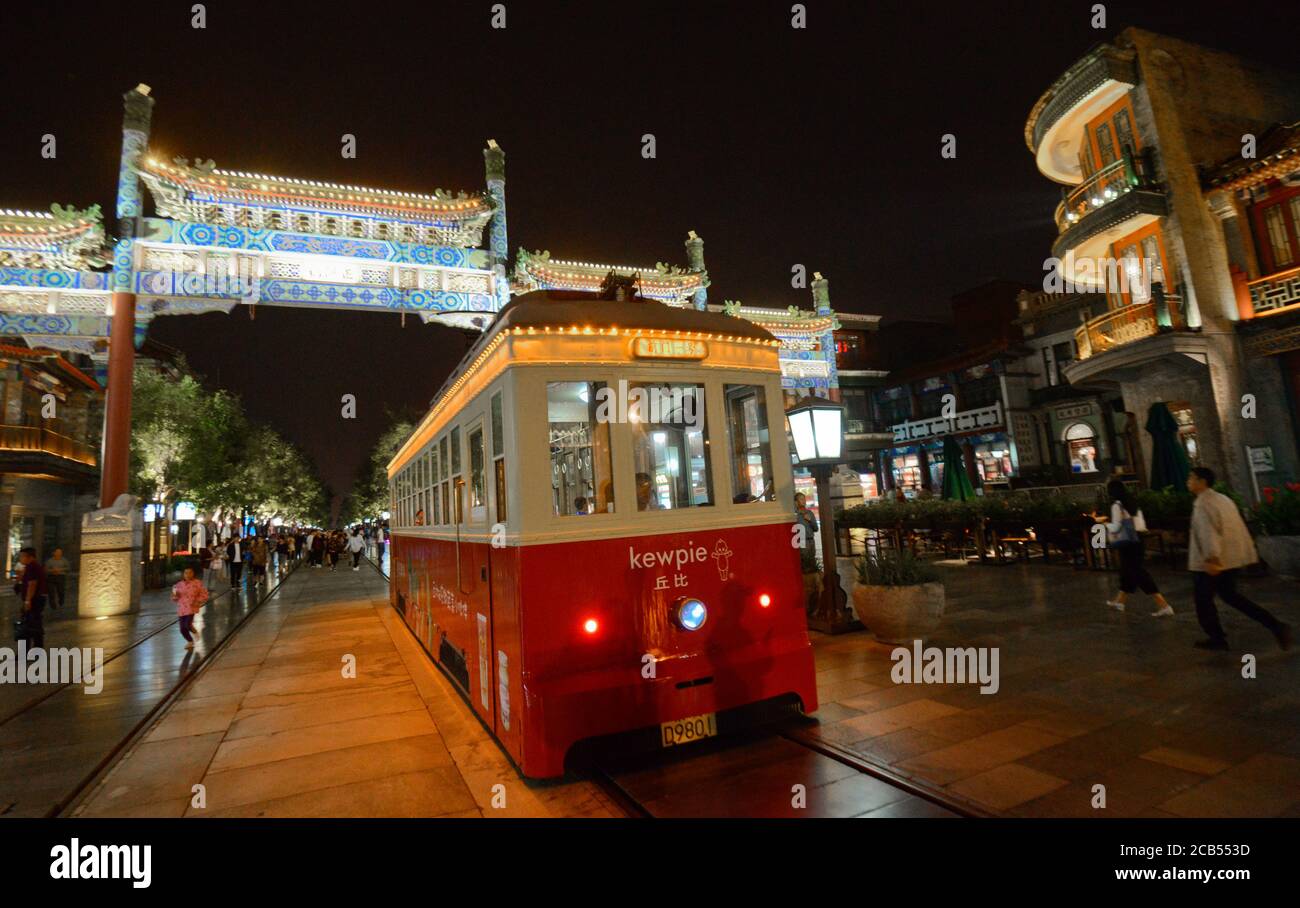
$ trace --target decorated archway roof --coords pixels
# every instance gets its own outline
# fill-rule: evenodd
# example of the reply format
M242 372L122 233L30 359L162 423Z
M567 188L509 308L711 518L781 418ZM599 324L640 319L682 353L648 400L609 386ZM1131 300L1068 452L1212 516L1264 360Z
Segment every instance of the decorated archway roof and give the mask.
M138 170L153 195L161 215L189 220L185 203L240 205L315 211L392 219L421 223L486 222L492 212L492 200L483 193L452 193L437 189L433 194L407 192L219 169L210 161L191 164L179 157L169 164L153 156L141 159Z
M108 260L99 206L82 210L56 205L48 212L0 209L0 267L59 269L87 269L102 266Z
M841 327L835 313L820 314L815 311L791 306L784 310L764 307L746 306L737 301L725 301L720 310L729 315L745 319L779 336L818 336Z
M660 262L652 266L642 267L553 259L549 251L531 252L520 248L515 265L513 292L519 294L541 289L596 292L611 273L619 277L635 277L643 297L684 305L699 290L710 286L707 271L692 271Z

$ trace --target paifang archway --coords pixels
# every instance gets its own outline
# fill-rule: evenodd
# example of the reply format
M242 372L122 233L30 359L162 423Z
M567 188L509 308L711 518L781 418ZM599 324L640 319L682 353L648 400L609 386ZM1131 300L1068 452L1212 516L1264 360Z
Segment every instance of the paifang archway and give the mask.
M109 257L103 255L104 231L97 206L83 211L55 207L54 214L0 211L0 335L21 336L32 347L88 354L107 370L99 510L83 525L81 596L90 613L107 614L128 610L138 598L139 532L134 508L112 507L128 490L132 379L136 352L153 317L233 310L237 306L275 306L396 312L468 329L481 329L508 300L504 151L491 139L484 150L486 189L474 192L402 192L217 169L212 162L164 161L149 149L154 100L147 85L126 92L115 215L117 238ZM152 198L156 216L145 217L142 182Z
M402 192L219 169L210 161L167 160L149 149L154 99L144 84L126 93L114 221L117 239L109 252L98 206L83 210L54 206L51 214L0 210L0 336L21 336L29 347L88 354L107 389L101 460L100 510L83 522L81 600L87 613L110 614L127 610L138 600L139 514L114 504L128 489L132 382L136 351L154 317L247 309L252 317L258 306L397 312L470 330L484 329L510 298L503 150L491 139L484 150L485 189L473 192ZM514 293L540 288L595 289L610 274L634 278L642 296L676 306L708 308L758 323L780 338L783 385L789 393L838 397L834 333L843 317L856 329L874 329L879 317L832 312L827 279L814 273L811 309L750 307L733 300L710 305L702 239L692 231L685 241L686 265L641 268L550 259L550 252L519 252L513 275ZM153 200L154 216L145 217L142 182Z
M0 334L21 335L31 346L84 353L108 364L108 391L100 505L107 508L127 487L130 385L135 353L153 317L233 310L237 306L269 306L397 312L468 329L482 328L508 299L504 153L491 139L485 149L486 189L478 192L402 192L218 169L211 162L165 161L148 149L154 100L147 85L126 92L116 207L117 236L109 273L95 271L94 247L104 238L97 210L56 212L57 216L28 215L31 254L0 271ZM152 199L156 216L144 217L143 183Z

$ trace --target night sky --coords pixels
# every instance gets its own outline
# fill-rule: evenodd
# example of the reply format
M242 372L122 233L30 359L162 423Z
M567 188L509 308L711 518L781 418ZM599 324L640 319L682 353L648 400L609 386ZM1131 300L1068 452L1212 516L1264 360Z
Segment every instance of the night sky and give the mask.
M507 29L490 28L491 3L207 3L207 28L191 28L191 2L151 4L6 3L0 8L5 96L0 143L1 207L43 209L55 202L113 210L123 92L144 81L155 96L151 150L161 157L213 158L219 167L409 191L483 189L483 144L492 137L505 149L510 248L549 249L559 258L641 265L686 262L682 244L690 228L704 237L712 300L780 307L809 303L808 291L790 289L790 267L798 262L829 277L834 308L893 317L943 317L951 294L996 276L1038 283L1052 237L1057 188L1038 173L1022 138L1025 119L1041 92L1088 48L1131 23L1282 65L1295 60L1294 3L1142 3L1107 3L1108 29L1090 28L1092 3L840 3L808 0L808 29L790 28L790 3L571 3L507 0ZM242 396L250 413L306 447L335 491L345 492L391 410L422 409L470 342L461 332L386 315L260 309L254 322L244 312L158 319L150 336L182 349L199 373ZM358 396L358 419L339 418L343 393ZM957 159L940 159L940 138L957 135ZM57 136L58 158L41 159L41 135ZM357 136L357 159L340 157L340 136ZM656 135L657 159L641 158L641 135Z

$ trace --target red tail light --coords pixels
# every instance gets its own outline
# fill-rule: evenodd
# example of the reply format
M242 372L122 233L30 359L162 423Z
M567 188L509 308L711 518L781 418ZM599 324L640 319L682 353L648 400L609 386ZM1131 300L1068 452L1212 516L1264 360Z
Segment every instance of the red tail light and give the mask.
M595 634L599 628L599 624L595 618L587 618L582 625L584 631L588 634L591 635Z
M766 608L770 606L772 600L769 594L764 593L760 595L758 600L761 607Z

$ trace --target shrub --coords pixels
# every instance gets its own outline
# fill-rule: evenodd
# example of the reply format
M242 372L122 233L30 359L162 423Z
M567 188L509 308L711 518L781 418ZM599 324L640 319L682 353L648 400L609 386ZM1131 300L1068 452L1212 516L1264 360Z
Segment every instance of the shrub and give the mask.
M1270 536L1279 536L1300 535L1300 482L1287 482L1282 488L1264 487L1261 491L1264 500L1254 508L1253 515L1263 533Z
M855 562L859 584L871 586L909 586L938 581L941 577L938 569L931 563L918 559L908 551L878 550L874 553L869 551Z

